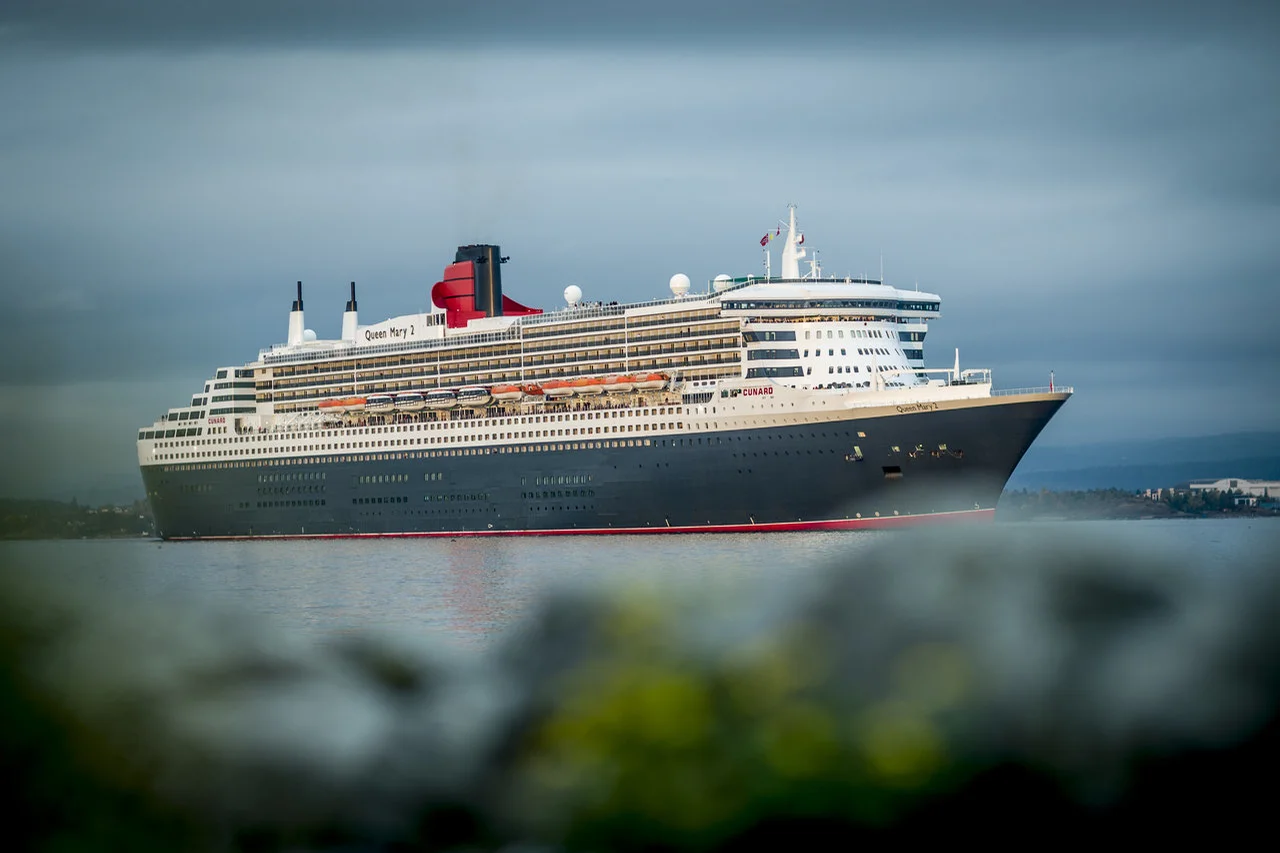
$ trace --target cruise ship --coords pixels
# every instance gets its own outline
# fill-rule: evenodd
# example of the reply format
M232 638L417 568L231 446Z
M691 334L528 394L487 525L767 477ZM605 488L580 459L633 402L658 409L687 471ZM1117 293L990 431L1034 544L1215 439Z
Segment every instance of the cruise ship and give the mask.
M630 304L585 300L577 285L565 289L565 306L543 312L504 295L498 245L462 245L430 291L431 310L361 325L353 282L337 340L321 340L305 326L301 282L289 313L287 341L260 351L254 360L218 368L194 395L137 433L139 465L159 535L165 539L800 531L874 528L953 519L990 519L1004 484L1034 439L1072 393L1070 387L994 390L990 369L926 368L923 348L929 322L941 316L938 295L890 286L877 279L827 276L796 225L795 208L762 238L764 273L739 277L719 275L698 293L683 273L671 277L669 298ZM773 249L780 249L780 276L772 274Z

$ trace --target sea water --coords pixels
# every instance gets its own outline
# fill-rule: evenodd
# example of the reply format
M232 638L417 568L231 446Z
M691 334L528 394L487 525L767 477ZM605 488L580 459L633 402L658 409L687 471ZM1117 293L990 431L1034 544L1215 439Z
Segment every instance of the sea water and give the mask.
M103 588L162 607L172 601L257 614L286 628L322 635L370 630L404 632L433 642L484 648L518 624L545 594L588 583L642 584L689 588L713 597L748 592L756 582L797 580L835 562L856 565L859 555L923 533L918 529L862 532L418 539L308 540L164 543L153 540L98 540L0 543L0 564L51 573L62 584ZM1120 546L1191 563L1210 573L1227 574L1237 567L1263 565L1280 557L1280 518L1232 518L1124 521L996 522L990 532L1045 538L1069 548L1072 541L1113 541Z

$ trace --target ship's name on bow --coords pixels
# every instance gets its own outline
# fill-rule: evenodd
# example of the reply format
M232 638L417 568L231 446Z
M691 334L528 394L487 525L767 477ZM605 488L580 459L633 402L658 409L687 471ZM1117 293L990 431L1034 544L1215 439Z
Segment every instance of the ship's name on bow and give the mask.
M396 340L408 338L414 334L414 327L412 324L407 327L389 327L381 329L366 329L364 333L367 342L371 342L381 340Z
M939 407L936 402L930 402L926 403L919 403L896 406L896 410L900 413L910 413L932 411L936 411Z
M769 387L746 388L742 392L744 396L749 396L772 395L774 390L770 385Z

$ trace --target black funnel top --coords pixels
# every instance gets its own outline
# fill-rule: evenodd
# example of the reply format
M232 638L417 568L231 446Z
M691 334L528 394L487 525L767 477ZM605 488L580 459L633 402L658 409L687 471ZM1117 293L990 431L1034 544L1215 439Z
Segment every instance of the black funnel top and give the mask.
M498 246L487 244L459 246L454 262L474 261L473 284L474 310L484 312L487 317L503 316L503 301L501 283L500 264L503 260L500 255Z
M302 281L297 281L297 297L292 306L292 311L303 311L302 286Z
M355 283L353 280L350 284L350 298L344 310L348 312L353 312L357 310L357 306L355 292Z

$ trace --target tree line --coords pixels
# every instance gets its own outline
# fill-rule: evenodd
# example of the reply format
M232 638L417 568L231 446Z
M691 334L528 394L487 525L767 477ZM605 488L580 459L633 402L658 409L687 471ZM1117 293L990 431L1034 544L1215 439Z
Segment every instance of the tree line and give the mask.
M127 506L84 507L74 500L67 502L48 500L0 499L0 539L60 539L141 537L154 535L154 526L149 506L145 500L138 500Z

